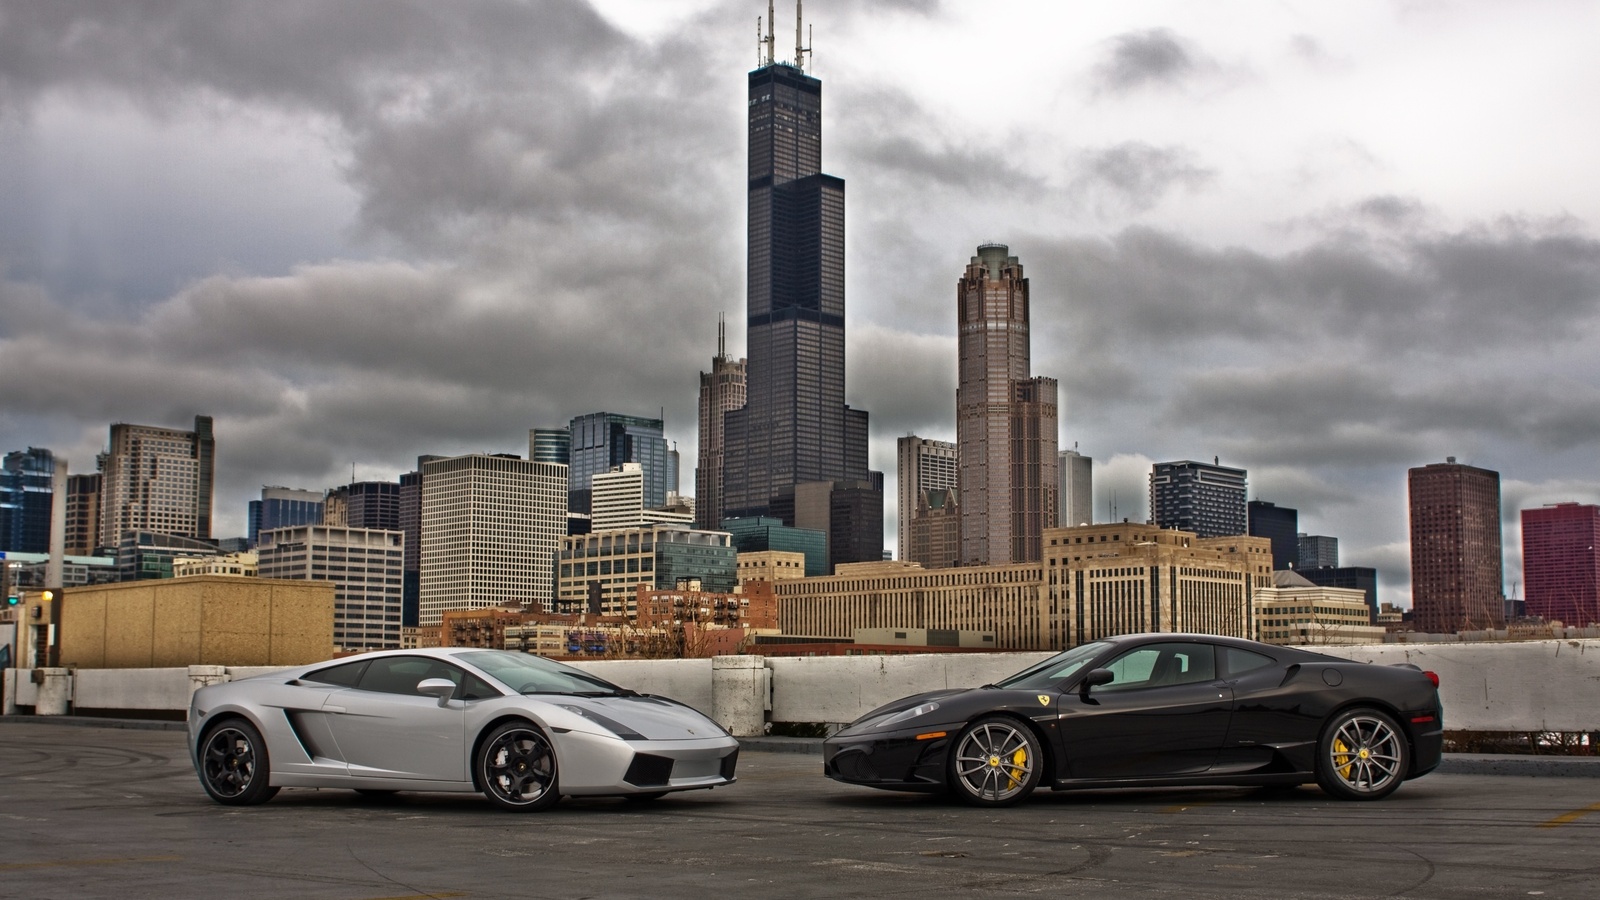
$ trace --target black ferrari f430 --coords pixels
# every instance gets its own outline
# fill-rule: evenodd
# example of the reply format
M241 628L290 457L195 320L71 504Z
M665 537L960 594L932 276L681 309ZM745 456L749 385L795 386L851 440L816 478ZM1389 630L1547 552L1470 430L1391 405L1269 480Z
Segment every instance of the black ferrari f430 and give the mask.
M1079 645L990 686L915 694L869 712L825 741L825 773L836 780L890 790L952 793L973 805L1002 806L1017 802L1042 784L1055 790L1170 785L1235 785L1288 786L1315 783L1335 798L1367 801L1387 796L1405 780L1423 775L1440 765L1443 727L1437 676L1412 666L1359 663L1306 650L1218 636L1161 633L1123 636Z

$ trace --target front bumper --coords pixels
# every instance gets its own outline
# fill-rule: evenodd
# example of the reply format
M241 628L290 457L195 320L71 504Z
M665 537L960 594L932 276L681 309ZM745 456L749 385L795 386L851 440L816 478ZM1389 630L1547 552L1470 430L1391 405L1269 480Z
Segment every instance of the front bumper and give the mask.
M823 745L824 773L836 781L891 790L937 792L945 789L948 754L961 725L924 727L913 729L855 734L841 733L825 740Z
M577 732L555 734L557 753L561 768L560 793L571 795L611 795L711 788L734 783L739 746L734 738L726 736L702 740L675 741L628 741Z

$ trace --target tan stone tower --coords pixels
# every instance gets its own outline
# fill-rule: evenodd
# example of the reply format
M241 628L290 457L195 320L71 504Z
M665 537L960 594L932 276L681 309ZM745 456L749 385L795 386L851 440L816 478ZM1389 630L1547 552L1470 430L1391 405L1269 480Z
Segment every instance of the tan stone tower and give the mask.
M1058 430L1057 384L1054 379L1030 376L1029 285L1019 261L1001 244L982 244L957 284L959 364L957 403L958 488L961 526L961 562L965 565L994 565L1040 560L1042 531L1057 525Z

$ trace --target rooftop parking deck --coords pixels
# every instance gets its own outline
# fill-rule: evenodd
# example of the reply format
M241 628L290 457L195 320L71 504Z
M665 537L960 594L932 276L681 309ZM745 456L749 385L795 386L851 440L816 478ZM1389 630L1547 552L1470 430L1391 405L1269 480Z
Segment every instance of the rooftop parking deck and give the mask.
M1478 770L1463 757L1378 803L1339 803L1308 787L1286 792L1232 789L1042 793L1011 810L978 810L941 800L837 785L820 776L820 757L751 740L741 757L739 784L715 791L678 794L646 806L611 800L565 801L546 814L502 814L476 796L428 794L374 801L346 791L285 790L264 807L229 808L206 799L189 765L181 731L11 717L0 725L0 896L34 898L171 898L674 897L1009 896L1316 898L1588 898L1600 895L1600 873L1591 851L1600 833L1600 779L1534 775L1451 774ZM1512 760L1505 771L1539 771Z

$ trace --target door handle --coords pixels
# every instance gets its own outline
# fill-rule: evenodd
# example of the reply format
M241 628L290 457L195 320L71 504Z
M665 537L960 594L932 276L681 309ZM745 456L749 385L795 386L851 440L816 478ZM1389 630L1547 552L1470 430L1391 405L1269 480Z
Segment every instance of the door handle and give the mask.
M322 712L342 714L347 712L346 707L338 706L326 705L322 708Z

